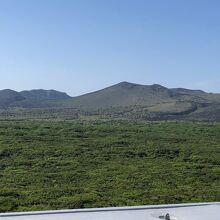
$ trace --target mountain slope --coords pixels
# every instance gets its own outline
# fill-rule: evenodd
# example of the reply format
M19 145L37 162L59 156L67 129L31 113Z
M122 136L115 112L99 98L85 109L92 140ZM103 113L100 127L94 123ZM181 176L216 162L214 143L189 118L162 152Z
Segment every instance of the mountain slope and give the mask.
M87 115L101 115L113 118L143 119L146 120L187 120L203 120L220 121L220 94L207 93L200 90L192 90L180 88L169 89L160 85L141 85L125 82L120 83L101 90L76 97L71 97L64 93L53 90L39 90L23 91L19 93L12 90L4 90L0 91L0 108L5 108L10 107L12 112L14 107L33 109L59 109L59 110L63 116L68 108L68 115L74 114L74 118L77 112ZM58 113L56 117L60 117ZM43 115L44 110L42 110Z
M42 100L43 99L51 99L55 100L60 99L66 99L71 97L66 94L67 93L57 91L55 90L51 90L35 89L37 90L23 91L19 93L25 98L28 99Z
M63 105L70 107L73 106L76 108L88 111L96 111L100 114L108 115L112 117L141 119L154 120L167 120L171 119L180 120L190 119L219 121L220 119L219 113L220 105L220 94L207 93L200 90L192 90L180 88L173 89L169 89L160 85L141 85L125 82L123 82L92 93L70 99Z
M0 107L6 107L13 103L17 101L20 101L25 99L21 94L15 91L8 89L3 89L5 90L0 90Z
M65 93L54 90L42 90L44 89L26 91L18 92L8 89L4 89L6 90L0 90L0 108L17 107L32 108L51 107L55 107L56 105L56 101L60 101L65 100L70 98L72 98ZM57 107L59 107L59 103Z
M209 103L220 103L220 94L216 94L206 93L200 90L179 89L169 89L160 85L155 84L153 85L141 85L125 82L120 83L101 90L73 98L69 100L70 107L72 103L75 107L80 108L93 109L115 107L141 106L150 107L157 105L162 105L168 103L175 103L179 102L196 103L205 105Z
M135 84L126 82L122 82L120 83L101 90L74 98L72 99L72 103L74 103L74 106L78 108L94 109L101 108L117 107L136 106L149 106L164 102L168 102L172 101L172 96L173 92L163 86L157 85L148 86Z

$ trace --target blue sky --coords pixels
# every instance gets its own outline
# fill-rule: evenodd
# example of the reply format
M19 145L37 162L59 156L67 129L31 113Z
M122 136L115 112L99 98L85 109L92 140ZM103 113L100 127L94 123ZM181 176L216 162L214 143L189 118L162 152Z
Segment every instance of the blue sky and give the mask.
M96 90L122 81L126 81L143 84L161 84L168 87L185 87L195 89L201 89L211 92L220 92L220 0L215 0L0 0L0 89L9 88L17 90L33 89L34 88L55 89L67 92L71 95L77 95Z

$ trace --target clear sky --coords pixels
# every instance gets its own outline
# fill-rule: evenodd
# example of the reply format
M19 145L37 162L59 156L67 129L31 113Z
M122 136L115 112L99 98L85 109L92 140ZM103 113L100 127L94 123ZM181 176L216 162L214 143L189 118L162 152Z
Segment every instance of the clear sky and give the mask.
M122 81L126 81L143 84L161 84L168 87L184 87L196 89L201 89L211 92L220 92L220 0L214 0L0 0L0 89L9 88L17 90L23 90L36 88L53 89L64 91L74 96L99 89Z

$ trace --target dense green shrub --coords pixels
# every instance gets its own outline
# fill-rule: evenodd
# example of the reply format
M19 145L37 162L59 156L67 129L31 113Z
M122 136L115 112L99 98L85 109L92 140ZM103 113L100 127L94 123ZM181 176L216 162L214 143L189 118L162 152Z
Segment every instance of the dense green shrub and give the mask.
M161 123L142 123L123 121L84 121L0 121L0 212L16 211L97 207L154 204L192 202L220 201L220 124L204 123L165 122Z

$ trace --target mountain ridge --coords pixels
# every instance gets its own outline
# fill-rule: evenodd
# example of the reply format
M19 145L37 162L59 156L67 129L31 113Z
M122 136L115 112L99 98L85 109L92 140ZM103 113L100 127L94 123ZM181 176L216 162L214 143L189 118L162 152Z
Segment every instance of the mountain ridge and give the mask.
M11 89L2 89L4 90L0 90L0 108L17 107L23 107L22 104L23 103L30 102L43 101L60 100L64 100L72 97L63 92L61 92L51 89L52 90L36 89L30 90L26 90L19 92L16 91ZM30 106L31 108L31 103Z
M212 120L220 121L220 94L216 93L208 93L201 90L196 90L181 88L167 88L159 84L147 85L141 85L124 81L117 84L104 88L100 90L74 97L70 96L65 93L54 90L48 90L38 89L18 92L8 89L0 91L0 108L25 108L29 109L42 108L46 108L50 109L54 108L63 109L75 109L81 112L89 112L89 114L96 114L109 115L115 118L120 117L157 120L178 119L185 120L185 118L203 120Z
M28 99L62 99L69 98L71 97L64 92L61 92L56 90L50 89L51 90L38 89L35 89L31 90L24 90L19 93L24 97Z

